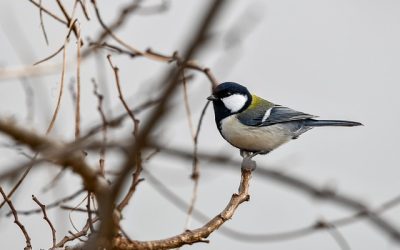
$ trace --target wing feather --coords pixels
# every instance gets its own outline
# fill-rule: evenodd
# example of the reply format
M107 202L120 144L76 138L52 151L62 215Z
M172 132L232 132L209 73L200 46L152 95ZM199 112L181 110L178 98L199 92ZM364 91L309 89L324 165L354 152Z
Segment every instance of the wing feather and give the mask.
M306 119L315 118L316 116L305 113L291 109L287 107L282 106L273 104L258 97L256 97L262 100L257 100L258 105L252 105L246 110L237 115L237 117L242 124L249 126L258 126L256 127L273 125L274 124Z

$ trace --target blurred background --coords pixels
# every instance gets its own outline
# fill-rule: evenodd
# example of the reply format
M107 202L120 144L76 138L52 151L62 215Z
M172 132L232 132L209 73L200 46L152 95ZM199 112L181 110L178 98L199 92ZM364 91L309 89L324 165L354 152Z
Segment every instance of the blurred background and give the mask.
M399 179L398 152L400 113L399 83L400 79L400 2L392 0L303 0L230 0L206 40L201 52L194 58L200 65L210 68L219 81L234 81L247 86L251 92L279 104L327 119L344 119L362 122L365 126L352 128L324 128L312 130L268 155L255 157L259 166L280 171L358 198L371 207L375 207L399 195ZM57 100L61 73L62 53L37 67L47 67L47 72L24 75L18 72L53 53L63 45L67 28L43 13L43 19L49 42L47 46L41 29L38 8L28 1L0 1L0 116L15 118L21 126L44 134L49 123ZM192 163L161 153L145 164L144 178L124 214L122 224L132 239L149 240L165 238L183 232L187 215L160 192L151 177L155 177L179 197L189 203L192 195L193 182L190 178ZM251 182L251 200L239 207L234 217L223 226L250 234L275 234L309 226L321 219L328 221L351 215L352 211L310 197L299 191L258 175L256 169ZM118 98L113 73L105 56L113 53L113 63L120 68L121 86L129 106L133 107L158 94L164 72L174 66L143 58L132 58L104 49L82 61L81 76L81 117L83 130L101 122L91 78L95 78L103 95L106 113L111 117L125 111ZM133 47L142 50L150 49L168 55L184 47L210 1L146 0L141 3L153 10L134 13L116 33ZM200 178L196 208L211 218L224 208L240 181L240 166L223 166L200 159ZM326 229L284 240L256 240L227 236L217 231L209 237L210 243L181 247L185 249L341 249ZM59 172L58 168L45 166L34 169L12 199L18 211L37 207L30 198L33 193L45 204L73 193L80 187L80 179L67 170L47 192L43 190ZM182 88L178 88L166 119L154 135L165 147L192 150L193 144L184 106ZM76 41L72 38L67 47L67 66L64 93L58 118L50 135L62 141L69 141L74 139L74 115L73 92L76 70ZM364 219L338 228L352 249L398 249L398 246ZM211 107L206 112L199 138L199 151L227 155L239 161L239 152L224 141L217 131ZM188 82L188 93L193 120L196 126L211 86L204 74L187 70L185 74L193 77ZM0 239L3 249L22 249L25 240L4 205L0 212ZM85 214L55 208L47 212L56 225L58 239L85 224ZM40 214L20 217L31 236L34 249L51 247L51 235ZM1 172L25 160L24 151L1 134ZM85 20L81 11L77 11L85 47L102 30L97 21L92 6L87 3L91 21ZM105 23L111 23L129 1L99 1L98 5ZM109 138L116 141L126 139L133 125L127 120L120 129L110 131ZM399 225L400 205L384 213L383 217ZM109 153L105 164L110 170L122 161L117 154ZM55 2L42 0L44 6L62 16ZM80 205L83 195L67 203L72 207ZM0 184L6 191L12 187L15 179ZM98 154L88 154L88 161L94 164L98 161ZM189 228L196 228L204 223L192 219ZM63 1L69 11L74 1Z

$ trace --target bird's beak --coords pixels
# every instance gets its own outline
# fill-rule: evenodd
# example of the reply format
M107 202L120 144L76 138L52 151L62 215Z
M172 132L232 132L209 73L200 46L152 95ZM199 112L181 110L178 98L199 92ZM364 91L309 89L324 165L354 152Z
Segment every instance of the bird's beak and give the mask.
M213 95L209 95L211 96L207 97L207 100L212 101L218 100L219 99L215 96Z

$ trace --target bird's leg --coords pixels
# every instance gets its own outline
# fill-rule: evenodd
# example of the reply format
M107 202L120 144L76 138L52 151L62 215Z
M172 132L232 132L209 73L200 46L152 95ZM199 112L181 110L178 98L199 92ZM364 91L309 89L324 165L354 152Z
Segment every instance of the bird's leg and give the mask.
M247 170L254 171L256 168L256 162L251 159L254 157L260 154L266 154L270 152L268 151L248 152L248 151L240 150L240 154L243 158L241 166L242 168Z
M252 152L250 156L250 159L256 156L257 155L264 155L269 153L269 151L258 151L256 152Z
M256 162L251 159L255 156L255 153L242 150L240 150L240 154L243 158L241 166L242 168L243 169L252 171L256 169Z
M252 152L247 151L240 149L240 156L241 154L242 158L249 157L252 155Z

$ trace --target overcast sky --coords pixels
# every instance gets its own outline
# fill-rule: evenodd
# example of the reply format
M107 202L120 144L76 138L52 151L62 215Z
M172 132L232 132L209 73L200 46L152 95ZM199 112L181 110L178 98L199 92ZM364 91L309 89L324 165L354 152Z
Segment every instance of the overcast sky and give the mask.
M400 2L393 0L247 0L232 0L210 36L210 42L195 59L202 65L210 67L220 81L234 81L247 86L250 91L273 102L326 119L345 119L361 122L366 126L350 128L320 128L310 131L266 156L256 157L258 165L284 171L322 186L328 186L361 199L371 206L376 206L399 194L399 162L400 86ZM251 201L239 207L233 219L223 226L250 233L276 233L307 226L322 218L328 220L353 213L328 203L311 199L300 192L262 178L255 171L251 186ZM39 24L39 11L28 1L12 1L0 0L0 67L14 67L31 64L47 56L61 46L66 29L45 15L45 23L51 46L46 46ZM143 50L149 48L168 54L182 47L209 1L171 0L169 11L156 15L133 16L118 34L135 47ZM150 182L144 181L139 187L122 223L133 239L158 239L180 233L184 227L185 215L155 190ZM34 117L32 122L26 122L27 112L23 89L18 79L0 78L0 115L14 116L31 128L44 131L56 101L60 70L46 76L28 78L27 83L34 88ZM211 217L223 209L232 193L236 191L240 176L239 166L232 170L224 169L202 161L197 208ZM148 60L114 56L114 60L120 69L123 87L130 104L134 106L151 95L155 96L157 81L168 66ZM217 232L210 237L210 244L196 244L182 249L247 249L302 250L315 249L334 250L339 248L329 233L322 231L292 240L260 243L246 242L228 238ZM93 76L106 79L100 85L107 98L106 103L115 113L122 112L114 87L113 76L104 57L87 59L82 69L83 95L82 104L83 124L86 128L99 118L90 80ZM192 183L190 179L191 163L173 160L162 155L147 164L150 171L184 200L190 201ZM388 238L364 220L338 229L353 249L398 249ZM178 106L157 135L167 146L190 149L192 145L180 90L173 103ZM220 136L215 126L212 109L208 109L200 137L199 150L206 152L220 152L239 159L238 150L227 144ZM52 168L42 168L30 174L31 181L24 184L23 188L31 192L19 192L14 203L21 208L36 206L29 200L32 193L40 195L41 187L58 172ZM189 87L190 102L196 123L209 91L209 81L198 73ZM22 217L31 234L35 249L48 247L51 240L47 225L38 216ZM73 125L70 121L73 116L71 97L66 89L62 112L52 135L68 140L73 138ZM4 249L20 249L25 242L11 218L0 219L0 240ZM54 200L64 194L73 192L80 181L68 173L51 192L42 195L45 202ZM125 1L98 1L105 21L112 21ZM66 212L50 212L60 226L58 233L59 238L72 228ZM1 148L2 167L22 157L7 148ZM81 25L86 38L100 30L91 8L93 21ZM400 225L400 207L385 212L385 217ZM72 64L66 79L68 84L75 72ZM55 4L44 0L43 4L55 9ZM80 223L79 215L72 214L72 219ZM59 55L51 63L58 63L63 60ZM72 59L75 48L71 41L70 48ZM130 127L127 123L122 132L129 133ZM202 225L194 220L191 227ZM118 158L109 160L110 164L118 162ZM144 1L155 4L159 1Z

